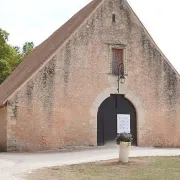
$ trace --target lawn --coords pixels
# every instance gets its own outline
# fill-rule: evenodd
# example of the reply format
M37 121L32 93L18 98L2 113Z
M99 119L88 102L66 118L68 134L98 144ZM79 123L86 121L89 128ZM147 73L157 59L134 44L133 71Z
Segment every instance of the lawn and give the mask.
M45 168L33 172L27 176L27 180L180 180L180 157L150 157L144 158L131 158L129 163L127 164L118 163L117 160L106 161L102 161L94 163L89 163L77 165L64 166L60 167Z

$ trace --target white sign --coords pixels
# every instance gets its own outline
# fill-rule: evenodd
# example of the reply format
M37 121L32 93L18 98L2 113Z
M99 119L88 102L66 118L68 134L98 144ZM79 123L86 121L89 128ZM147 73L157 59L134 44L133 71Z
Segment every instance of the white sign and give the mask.
M127 133L130 133L130 115L128 114L117 114L117 132L118 134L121 133L125 133L123 132Z

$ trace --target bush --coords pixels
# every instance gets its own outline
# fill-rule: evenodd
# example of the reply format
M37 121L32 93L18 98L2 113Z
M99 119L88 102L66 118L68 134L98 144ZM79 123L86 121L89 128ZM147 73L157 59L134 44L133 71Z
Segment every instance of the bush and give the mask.
M125 142L132 142L133 139L131 134L127 133L120 133L122 134L118 134L116 138L116 142L119 146L120 142L120 141Z

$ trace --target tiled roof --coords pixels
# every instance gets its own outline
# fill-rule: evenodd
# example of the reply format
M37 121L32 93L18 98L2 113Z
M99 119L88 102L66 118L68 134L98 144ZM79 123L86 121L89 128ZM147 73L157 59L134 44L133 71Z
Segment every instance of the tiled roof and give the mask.
M103 0L93 0L76 14L62 26L57 30L47 39L34 49L20 64L12 73L0 86L0 106L3 106L6 102L7 100L12 94L14 92L27 80L41 67L43 63L44 63L51 57L72 34L88 17L93 11L102 1Z

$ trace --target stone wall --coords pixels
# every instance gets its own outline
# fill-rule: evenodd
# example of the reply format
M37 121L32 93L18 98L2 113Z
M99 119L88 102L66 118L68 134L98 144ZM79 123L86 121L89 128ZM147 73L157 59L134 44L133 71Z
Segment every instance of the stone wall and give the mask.
M5 106L4 108L0 108L0 152L5 151L6 151L7 145L7 118L6 120L7 116L7 111L5 110L7 110Z
M126 83L121 87L121 91L127 96L132 103L140 105L135 106L138 113L138 146L180 146L180 136L179 132L180 124L180 78L157 47L133 12L124 0L105 0L98 8L59 50L50 61L49 61L27 82L8 100L8 150L25 151L56 150L65 146L84 146L97 144L97 120L95 115L99 109L94 107L99 103L97 98L105 93L107 97L112 93L117 93L113 90L117 88L117 78L111 74L111 47L116 46L123 46L126 50L126 71L128 75L126 78ZM116 22L112 23L112 14L116 14Z

